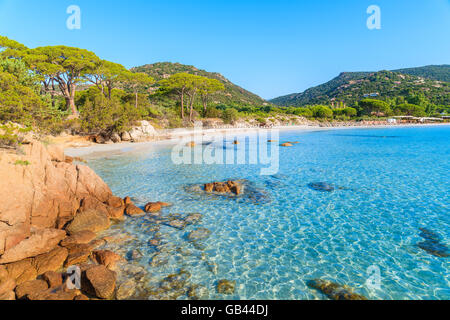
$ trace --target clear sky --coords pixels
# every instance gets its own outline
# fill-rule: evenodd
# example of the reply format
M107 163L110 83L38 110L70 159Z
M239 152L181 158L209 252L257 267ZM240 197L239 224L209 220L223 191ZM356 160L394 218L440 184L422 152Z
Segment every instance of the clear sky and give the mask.
M291 0L120 0L0 0L0 33L31 47L60 44L85 48L93 51L102 58L123 64L128 67L163 61L178 62L195 66L208 71L219 72L237 84L267 99L282 95L301 91L329 80L343 71L371 71L450 63L450 0ZM66 29L67 7L74 4L81 8L81 30L70 30ZM369 30L366 25L368 5L379 5L381 12L381 30Z

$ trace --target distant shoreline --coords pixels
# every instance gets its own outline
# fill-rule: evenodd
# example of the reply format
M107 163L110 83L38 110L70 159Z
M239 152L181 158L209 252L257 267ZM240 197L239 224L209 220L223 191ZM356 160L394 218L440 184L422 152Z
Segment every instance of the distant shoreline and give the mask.
M115 144L97 144L93 143L83 146L74 146L66 147L64 151L66 155L74 157L80 157L92 155L102 155L106 156L112 153L116 154L120 154L145 148L170 145L178 142L183 139L193 138L196 133L198 138L203 137L211 138L227 134L234 134L238 137L240 135L262 131L278 130L283 131L317 131L355 129L375 129L392 128L425 127L450 126L450 123L428 123L426 124L392 124L388 125L384 124L376 125L350 125L328 126L316 126L304 125L284 126L269 128L222 128L204 129L200 131L194 131L194 129L186 128L171 129L160 133L159 139L142 142L123 142Z

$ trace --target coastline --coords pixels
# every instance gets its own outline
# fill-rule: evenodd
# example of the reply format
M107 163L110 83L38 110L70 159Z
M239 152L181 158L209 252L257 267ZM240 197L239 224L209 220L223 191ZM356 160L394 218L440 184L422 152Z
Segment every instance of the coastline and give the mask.
M186 128L169 129L163 132L159 132L157 139L141 142L122 142L114 144L103 144L89 143L77 145L70 145L56 141L54 143L64 148L64 153L69 156L74 157L94 156L107 155L111 153L117 153L121 154L144 148L159 146L165 146L175 144L184 139L193 138L200 136L210 138L226 135L234 135L237 137L244 134L250 134L262 131L278 130L281 131L300 131L304 132L317 131L363 129L404 128L413 127L427 127L450 126L450 123L428 123L424 124L394 124L364 125L315 126L307 125L283 126L268 128L216 128L197 130Z

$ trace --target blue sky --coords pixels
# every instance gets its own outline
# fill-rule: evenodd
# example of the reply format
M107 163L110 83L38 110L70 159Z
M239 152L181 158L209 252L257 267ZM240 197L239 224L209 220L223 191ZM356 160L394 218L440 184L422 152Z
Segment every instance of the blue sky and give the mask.
M130 0L126 1L110 0L0 0L0 33L31 47L61 44L85 48L93 51L102 58L120 63L128 67L163 61L177 62L194 65L199 68L220 73L239 85L267 99L282 95L301 91L329 80L343 71L367 71L450 63L450 0L325 0L305 1L271 0ZM377 4L381 9L382 30L369 30L366 26L368 5ZM81 30L70 30L66 29L67 7L74 4L81 8Z

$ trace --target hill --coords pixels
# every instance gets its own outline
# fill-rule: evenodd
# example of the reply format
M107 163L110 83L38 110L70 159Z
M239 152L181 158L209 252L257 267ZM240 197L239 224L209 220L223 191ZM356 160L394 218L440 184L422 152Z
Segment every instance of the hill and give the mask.
M396 72L416 76L439 81L450 82L450 65L431 65L429 66L394 70L392 71Z
M270 101L271 103L282 106L301 106L317 104L336 104L344 103L347 105L353 105L358 101L366 97L373 97L379 99L385 100L401 96L406 96L416 94L422 94L433 103L439 105L450 105L450 82L436 79L446 79L446 73L448 70L448 66L431 66L429 67L404 69L401 74L399 70L395 71L363 72L346 72L342 73L337 77L326 83L309 89L301 93L293 94L276 98ZM407 72L423 75L418 77ZM430 78L424 78L425 74Z
M179 63L161 62L160 63L150 64L138 67L132 68L131 71L136 72L143 72L153 77L157 81L167 78L171 75L184 72L219 80L225 85L225 91L216 94L211 97L214 104L228 104L251 105L256 105L260 106L267 103L264 99L234 84L222 75L218 73L214 73L199 69L193 66L185 65Z

